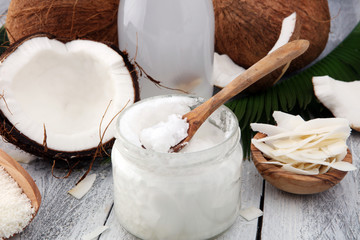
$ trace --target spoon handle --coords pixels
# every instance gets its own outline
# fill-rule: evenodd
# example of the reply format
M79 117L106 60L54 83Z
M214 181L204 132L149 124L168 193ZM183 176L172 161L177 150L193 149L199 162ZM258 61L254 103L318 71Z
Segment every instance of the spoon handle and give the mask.
M223 104L261 78L270 73L274 70L286 64L297 57L304 53L308 49L309 45L309 41L305 40L295 40L284 45L273 52L269 54L253 65L233 80L225 87L215 95L205 102L190 112L184 115L190 123L191 119L196 119L196 123L198 120L200 124L204 121L219 107ZM196 131L198 127L194 126Z

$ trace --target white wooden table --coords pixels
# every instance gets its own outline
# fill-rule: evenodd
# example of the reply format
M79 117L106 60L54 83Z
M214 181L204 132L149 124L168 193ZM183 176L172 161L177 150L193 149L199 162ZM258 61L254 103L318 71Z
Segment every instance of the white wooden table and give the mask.
M263 209L264 217L248 222L239 216L233 226L217 239L222 240L262 239L266 240L281 239L338 239L360 239L360 162L360 133L353 132L348 142L353 155L353 161L359 170L348 173L342 182L328 191L314 195L302 196L285 193L264 182L254 167L251 161L245 161L243 167L241 206L245 208L253 206ZM76 170L68 179L55 179L51 173L51 163L40 159L23 165L34 179L40 190L42 197L42 203L37 216L24 232L12 239L36 240L45 239L57 240L80 239L85 234L93 231L96 227L105 225L110 227L98 238L102 240L120 239L125 240L132 240L136 239L122 228L114 215L113 203L111 163L96 163L92 171L98 175L93 187L80 201L67 194L86 169ZM360 19L360 0L346 0L342 1L332 0L329 2L332 16L337 15L339 10L348 14L340 14L332 23L332 31L328 45L323 55L325 55L345 37ZM5 13L10 0L0 0L0 15ZM57 169L56 175L65 175L65 170ZM4 24L4 17L0 17L0 24Z

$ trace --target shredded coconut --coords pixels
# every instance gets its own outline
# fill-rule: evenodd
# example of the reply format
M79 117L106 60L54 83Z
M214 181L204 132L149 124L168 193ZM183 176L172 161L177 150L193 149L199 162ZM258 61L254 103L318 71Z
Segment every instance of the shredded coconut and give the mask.
M162 121L155 125L151 127L143 129L140 134L140 141L146 149L151 149L160 152L168 152L170 148L177 144L186 137L187 137L187 133L189 125L186 119L182 119L182 116L177 114L172 114L168 116L167 121Z
M31 204L30 199L24 194L22 190L13 178L6 172L4 168L0 166L0 231L0 238L8 238L15 234L21 232L30 222L35 211Z

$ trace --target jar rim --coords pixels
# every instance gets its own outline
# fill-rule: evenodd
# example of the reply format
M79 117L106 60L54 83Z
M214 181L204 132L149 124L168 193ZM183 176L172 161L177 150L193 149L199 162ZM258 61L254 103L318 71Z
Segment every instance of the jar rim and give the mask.
M136 151L139 155L147 155L151 152L151 156L155 157L168 159L171 158L180 158L189 159L194 156L198 156L204 153L213 152L211 153L216 153L221 152L218 150L224 149L224 145L233 140L234 136L238 134L237 140L234 144L234 147L240 140L240 131L238 121L236 115L228 107L224 105L220 106L218 110L222 110L228 112L230 117L234 122L229 130L229 135L228 133L223 141L216 145L202 150L189 152L172 153L166 152L159 152L149 149L145 149L142 147L137 145L127 138L122 134L120 129L121 119L133 108L140 104L158 99L164 98L175 97L180 97L194 99L199 103L201 103L206 100L201 97L191 95L173 94L167 95L161 95L147 98L137 102L126 108L120 113L116 120L115 129L115 137L117 141L120 141L132 150ZM117 144L115 141L114 148ZM181 165L187 165L186 163ZM204 161L199 161L198 163Z

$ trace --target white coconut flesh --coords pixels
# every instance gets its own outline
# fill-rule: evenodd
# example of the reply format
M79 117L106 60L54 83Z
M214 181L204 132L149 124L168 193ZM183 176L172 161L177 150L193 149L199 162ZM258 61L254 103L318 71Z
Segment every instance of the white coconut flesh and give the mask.
M291 37L293 34L295 30L296 22L296 12L295 12L283 19L282 24L281 31L279 37L277 41L273 47L269 52L268 54L269 54L282 46L289 42Z
M336 80L328 76L319 76L317 77L313 77L312 81L314 86L314 91L316 96L322 104L330 110L336 117L348 119L352 128L360 132L360 105L358 104L360 101L360 81L347 82Z
M46 143L48 148L63 151L79 151L96 147L100 143L99 125L104 115L101 132L102 133L113 117L127 104L134 102L135 95L133 81L121 55L106 45L98 42L83 40L76 40L63 44L62 42L44 37L37 37L26 41L4 60L0 66L0 85L6 101L0 101L0 108L7 119L23 134L39 144L43 145L45 133L44 126L46 130ZM106 132L103 142L110 140L114 135L113 123Z

